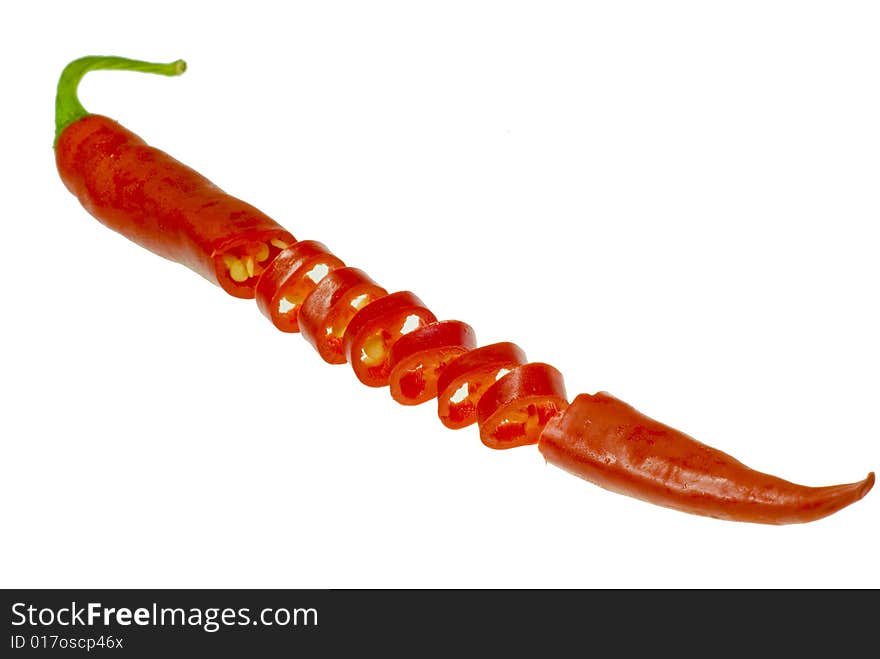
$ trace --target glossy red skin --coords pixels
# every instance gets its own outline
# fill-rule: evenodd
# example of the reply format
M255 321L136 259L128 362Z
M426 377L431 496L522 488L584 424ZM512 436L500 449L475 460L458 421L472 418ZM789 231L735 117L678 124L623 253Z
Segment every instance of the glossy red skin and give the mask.
M437 382L438 400L438 415L445 426L454 429L466 427L476 422L476 409L479 398L488 387L496 381L496 376L501 369L511 370L527 362L525 352L515 344L508 342L502 342L477 348L460 356L449 363L440 375ZM459 403L453 403L449 400L465 382L469 383L469 396Z
M454 320L446 320L425 325L399 338L390 349L389 364L391 369L389 379L390 392L394 400L405 405L417 405L435 397L437 392L437 380L449 362L464 353L476 347L475 331L468 324Z
M515 368L490 386L481 396L477 405L477 418L481 441L490 448L503 449L538 443L541 432L550 419L557 415L568 406L563 376L558 370L548 364L532 362ZM534 417L531 425L505 424L503 419L518 414Z
M299 331L298 316L302 303L283 313L279 311L279 304L283 296L295 288L305 291L304 299L318 285L304 276L316 266L321 264L328 265L328 273L346 266L341 260L330 252L324 244L313 240L299 241L290 247L281 251L268 265L257 281L255 292L256 303L261 312L281 331L295 333Z
M370 278L363 270L351 267L344 267L329 273L304 300L299 311L299 325L301 334L318 352L324 361L331 364L344 364L346 360L343 344L344 333L357 311L350 306L350 301L364 294L369 295L373 300L387 296L387 291ZM327 327L336 327L337 331L330 334L326 332Z
M436 317L415 294L403 290L375 300L358 311L349 324L343 338L343 352L351 365L359 381L366 386L379 387L388 385L390 374L390 350L395 342L402 336L400 329L409 316L414 315L418 317L421 325L436 322ZM365 365L360 358L362 349L369 337L381 335L385 351L384 359L380 364L373 366Z
M141 138L111 119L100 115L89 115L72 123L62 131L55 148L56 164L63 182L89 212L105 225L159 255L188 267L237 298L254 298L255 276L241 283L232 281L222 260L222 255L235 249L245 249L277 239L290 244L297 241L290 233L255 207L225 193L203 176L160 150L147 145ZM270 259L280 250L270 246Z
M575 399L564 414L550 421L544 430L538 448L547 461L608 490L681 511L726 520L768 524L784 524L808 522L827 516L864 497L874 484L873 471L865 480L855 483L823 487L803 486L751 469L729 455L642 414L629 405L603 391L594 395L582 394Z

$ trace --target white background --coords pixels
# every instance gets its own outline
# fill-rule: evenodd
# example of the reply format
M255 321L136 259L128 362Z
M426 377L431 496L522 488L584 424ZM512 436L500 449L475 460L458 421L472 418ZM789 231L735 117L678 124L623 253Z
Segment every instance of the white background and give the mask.
M175 79L131 73L92 73L82 83L85 107L112 117L286 225L300 239L318 239L391 290L413 290L441 317L467 320L483 344L509 339L565 373L570 396L603 389L761 470L810 486L853 481L880 467L877 228L880 217L880 9L873 2L616 2L270 3L14 3L5 9L0 42L4 64L2 182L4 259L0 452L0 587L879 587L880 492L815 524L778 527L730 523L678 513L606 492L545 463L534 446L500 453L483 447L474 428L452 432L438 422L433 404L403 409L383 390L362 387L347 366L326 366L299 336L277 333L251 302L233 299L191 272L142 250L93 220L61 184L52 154L54 84L67 61L90 53L158 60L187 59L188 73Z

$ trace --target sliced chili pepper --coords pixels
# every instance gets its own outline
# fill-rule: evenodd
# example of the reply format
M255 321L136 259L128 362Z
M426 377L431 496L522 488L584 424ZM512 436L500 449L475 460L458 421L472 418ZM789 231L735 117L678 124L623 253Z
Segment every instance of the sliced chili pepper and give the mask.
M460 321L448 320L427 324L401 337L391 346L389 359L390 371L389 382L391 395L397 402L407 405L421 404L437 395L437 379L449 362L476 346L475 331L468 325Z
M325 245L317 241L308 240L299 242L280 252L261 275L255 289L256 302L260 310L281 331L294 333L299 331L298 316L300 307L305 299L328 273L346 266L341 260L330 252Z
M770 524L782 524L808 522L827 516L864 497L874 484L873 471L861 482L823 487L801 486L752 469L729 455L642 414L629 405L605 392L578 395L564 414L552 420L545 428L539 442L539 449L547 461L606 489L684 512L728 520Z
M452 429L464 428L477 421L476 411L477 404L483 392L493 383L512 369L527 362L526 356L522 349L510 342L502 342L474 349L451 361L441 373L437 383L438 399L438 415L445 426Z
M86 57L70 63L61 75L56 102L56 164L63 182L87 210L102 223L140 245L168 259L187 266L235 297L253 298L256 281L266 265L283 249L296 241L293 235L256 208L224 192L206 178L162 151L148 145L139 137L108 117L88 113L77 99L77 87L83 75L91 70L120 69L174 76L185 71L184 61L158 64L115 57Z
M355 314L348 326L343 337L343 350L359 381L368 386L379 387L388 385L391 368L389 352L394 343L403 335L413 331L423 325L435 322L436 317L415 294L407 291L394 293L371 302Z
M343 337L350 322L360 309L376 300L387 296L387 292L361 270L353 267L345 267L330 272L303 301L299 314L299 323L301 334L314 347L325 361L332 364L342 364L347 362L343 348Z
M152 146L111 119L86 112L76 96L81 76L94 69L120 69L174 76L185 71L185 63L157 64L115 57L86 57L71 63L60 76L56 101L56 164L66 186L97 219L133 241L169 259L184 264L237 297L253 297L258 286L258 305L282 330L295 331L297 325L328 363L350 361L360 382L379 387L392 380L392 396L406 405L424 401L439 390L438 413L446 427L457 428L478 421L482 442L495 449L536 443L547 461L610 490L694 514L738 521L774 524L805 522L823 518L864 497L875 483L873 471L861 482L824 487L805 487L751 469L730 456L650 418L608 394L580 395L569 406L561 373L546 364L528 363L522 350L510 342L474 349L473 329L458 321L436 322L436 318L412 292L388 293L360 270L346 267L320 243L309 241L293 246L293 236L257 209L225 193L202 176Z
M496 449L506 449L538 442L541 432L550 419L557 415L568 406L563 376L558 370L548 364L532 362L515 368L491 385L481 396L477 405L477 418L481 440L486 446Z

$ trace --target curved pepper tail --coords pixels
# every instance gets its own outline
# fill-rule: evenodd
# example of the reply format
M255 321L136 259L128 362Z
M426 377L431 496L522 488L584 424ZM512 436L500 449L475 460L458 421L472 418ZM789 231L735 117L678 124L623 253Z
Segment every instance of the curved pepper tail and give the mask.
M852 497L848 503L853 503L865 497L875 484L875 473L871 470L864 480L852 484L839 486L842 490L846 490ZM840 495L844 495L842 491Z
M845 507L862 499L873 487L875 480L874 472L870 472L864 480L852 483L824 487L808 488L804 486L794 486L803 488L807 492L801 508L790 522L804 522L822 518L838 511Z
M584 394L577 397L565 412L549 422L539 439L539 449L547 461L606 489L684 512L727 520L769 524L803 523L823 518L863 498L873 487L876 478L872 471L864 480L854 483L821 487L802 486L752 469L727 454L708 446L681 432L645 416L627 404L604 392L592 396Z
M868 475L864 481L863 480L863 485L859 495L859 499L863 498L873 487L875 482L875 474L872 470Z

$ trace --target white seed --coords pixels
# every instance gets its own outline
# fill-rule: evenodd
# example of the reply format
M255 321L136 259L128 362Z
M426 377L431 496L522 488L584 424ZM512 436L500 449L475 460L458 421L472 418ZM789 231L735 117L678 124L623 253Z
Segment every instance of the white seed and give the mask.
M329 272L329 268L326 264L320 263L315 266L307 272L305 276L310 279L316 284L320 282Z
M420 327L421 323L421 318L414 314L407 317L400 330L400 334L406 334L411 332Z
M468 397L469 393L469 384L470 383L466 382L462 385L456 390L449 400L450 403L460 403Z
M354 309L358 310L364 306L367 302L369 298L369 294L363 294L356 297L351 300L350 304Z

